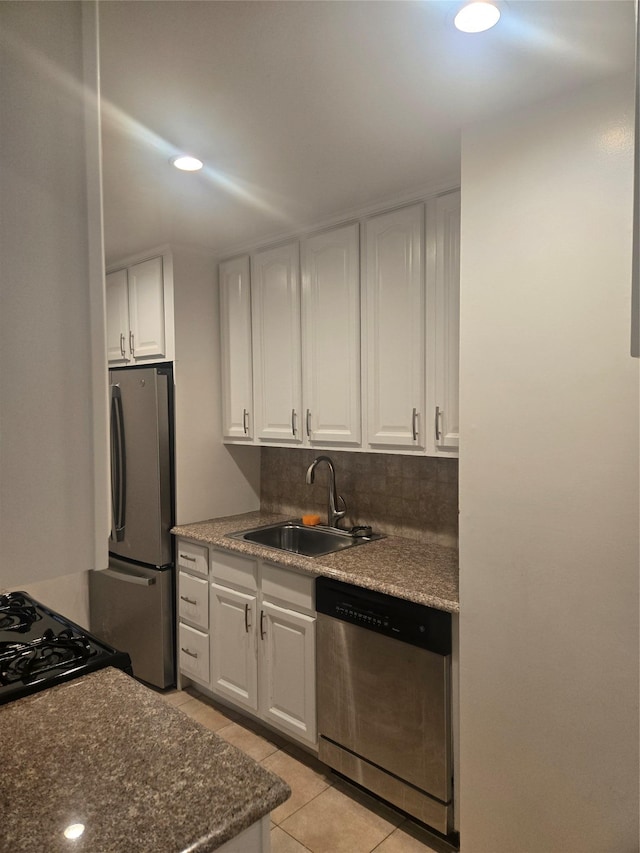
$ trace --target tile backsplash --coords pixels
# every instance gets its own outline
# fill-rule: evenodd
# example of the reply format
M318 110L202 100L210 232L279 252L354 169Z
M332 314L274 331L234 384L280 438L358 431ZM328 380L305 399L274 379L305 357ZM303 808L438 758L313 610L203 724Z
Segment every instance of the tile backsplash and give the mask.
M343 496L347 506L347 514L343 526L368 523L378 532L454 547L458 545L458 460L417 456L363 453L357 452L263 447L261 453L261 509L297 517L309 512L320 513L322 524L327 520L328 470L326 464L316 468L314 485L306 485L305 476L308 467L318 455L328 455L334 463L338 494Z

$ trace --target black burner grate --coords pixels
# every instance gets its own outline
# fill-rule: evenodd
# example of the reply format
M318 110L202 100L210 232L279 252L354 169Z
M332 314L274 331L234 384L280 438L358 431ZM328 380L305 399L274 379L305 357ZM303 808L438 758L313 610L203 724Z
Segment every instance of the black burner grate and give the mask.
M69 629L65 629L56 634L50 629L46 629L42 637L27 644L8 642L0 643L0 684L10 684L22 681L26 682L58 667L86 661L92 653L91 646L86 638L76 635Z
M34 622L39 621L42 617L38 612L33 603L28 600L20 593L12 593L8 594L0 595L0 631L10 631L18 633L27 633L31 628Z

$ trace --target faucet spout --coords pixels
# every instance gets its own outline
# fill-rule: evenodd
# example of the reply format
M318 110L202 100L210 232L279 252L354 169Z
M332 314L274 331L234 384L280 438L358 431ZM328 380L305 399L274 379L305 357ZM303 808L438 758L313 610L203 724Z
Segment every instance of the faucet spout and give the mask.
M317 465L322 462L326 463L329 470L328 497L328 526L338 528L338 523L346 514L346 504L343 498L337 494L335 471L332 460L328 456L322 455L315 459L309 466L307 470L305 479L307 485L313 484ZM337 509L340 504L343 509Z

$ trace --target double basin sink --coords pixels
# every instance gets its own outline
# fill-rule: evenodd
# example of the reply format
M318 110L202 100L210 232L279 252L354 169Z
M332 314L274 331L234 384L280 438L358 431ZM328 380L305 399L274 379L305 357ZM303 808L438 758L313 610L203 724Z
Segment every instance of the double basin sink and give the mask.
M318 526L307 526L296 520L292 520L227 534L228 537L275 549L312 557L325 555L383 538L382 534L373 534L370 527L356 527L349 530Z

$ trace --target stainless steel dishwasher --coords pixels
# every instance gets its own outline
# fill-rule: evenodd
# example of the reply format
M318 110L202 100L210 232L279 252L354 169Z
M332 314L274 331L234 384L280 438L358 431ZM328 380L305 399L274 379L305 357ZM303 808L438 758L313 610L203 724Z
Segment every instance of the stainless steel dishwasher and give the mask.
M330 579L316 579L319 758L332 768L443 834L450 835L453 827L451 709L451 614Z

